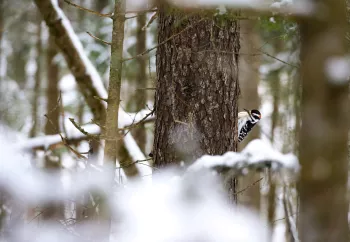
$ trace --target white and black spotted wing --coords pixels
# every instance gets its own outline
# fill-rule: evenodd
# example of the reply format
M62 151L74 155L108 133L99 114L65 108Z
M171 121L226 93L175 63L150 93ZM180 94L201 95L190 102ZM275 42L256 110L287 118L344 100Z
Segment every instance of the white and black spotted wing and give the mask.
M239 112L238 115L238 142L241 142L247 135L255 125L260 119L261 116L259 111L257 110L253 110L251 111L247 111Z

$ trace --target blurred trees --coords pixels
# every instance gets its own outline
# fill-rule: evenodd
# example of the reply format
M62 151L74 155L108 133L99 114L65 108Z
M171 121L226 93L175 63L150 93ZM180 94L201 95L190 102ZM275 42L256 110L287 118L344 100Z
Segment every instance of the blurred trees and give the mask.
M349 125L349 95L348 71L342 76L342 65L346 60L345 34L347 29L345 1L334 1L326 0L322 2L329 13L319 18L300 19L301 49L300 57L301 61L302 95L302 122L300 136L300 160L302 167L299 186L300 200L300 220L299 225L301 241L348 241L348 207L347 192L348 168L347 149ZM314 3L320 3L317 1L310 1Z
M260 137L271 142L273 146L285 152L299 152L303 167L298 191L287 176L274 176L270 174L250 174L239 181L240 203L252 205L268 218L271 226L276 228L283 224L283 229L289 233L288 239L297 240L294 229L297 216L301 241L345 241L347 207L348 203L345 197L348 166L345 154L348 129L346 81L333 79L345 69L336 66L343 64L345 27L343 1L324 1L325 7L330 6L330 16L316 6L319 18L294 16L288 18L278 13L242 11L238 18L232 9L223 14L217 9L179 9L160 5L156 21L146 28L155 10L140 13L134 12L127 14L125 32L119 24L116 31L116 20L93 15L64 3L67 7L64 11L77 34L79 41L74 42L67 37L64 27L50 5L51 1L35 0L43 19L50 26L41 25L35 8L31 5L26 9L18 2L0 1L0 120L26 136L36 137L63 132L67 123L58 117L78 119L80 125L96 123L103 129L107 128L106 136L101 135L113 144L110 154L111 160L117 160L128 176L140 176L134 165L140 162L132 157L122 138L131 130L142 155L149 153L153 132L142 123L135 127L119 130L117 123L119 107L133 118L133 113L153 109L153 89L156 88L155 109L156 113L155 136L153 154L156 169L183 161L191 162L203 154L219 154L236 149L235 121L237 112L243 109L261 108L263 118L240 146L241 150L250 140ZM100 146L98 138L92 140L97 142L88 156L88 143L81 140L91 140L90 135L71 145L77 153L68 153L69 148L61 144L46 148L45 155L55 151L62 159L59 169L66 170L72 169L83 170L99 167L100 163L87 161L83 157L99 157L96 147ZM109 85L113 92L108 99L110 121L104 126L107 95L96 88L94 78L75 46L80 40L85 51L97 69L105 87ZM98 194L90 194L73 202L77 207L75 220L79 221L94 217L100 209ZM71 2L105 13L113 11L113 1L76 0ZM153 52L146 50L156 44L151 42L158 34L157 63ZM113 45L107 45L87 35L88 31ZM60 90L67 102L58 102ZM240 88L239 108L237 107L238 81ZM39 161L43 152L35 151ZM151 78L157 74L156 87ZM299 63L300 42L302 67ZM330 65L335 70L335 74L327 69ZM120 33L125 33L125 39L123 43ZM45 112L51 121L43 119ZM237 24L240 17L245 18ZM260 177L269 178L259 181ZM300 211L298 199L300 193ZM76 81L77 85L69 85Z

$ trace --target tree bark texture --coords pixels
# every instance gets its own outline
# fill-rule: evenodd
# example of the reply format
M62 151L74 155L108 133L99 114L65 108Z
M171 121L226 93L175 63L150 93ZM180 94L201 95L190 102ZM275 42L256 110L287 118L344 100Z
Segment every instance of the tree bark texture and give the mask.
M250 110L253 109L259 109L260 103L260 99L258 93L258 88L260 76L259 69L261 62L261 56L257 55L250 55L246 53L252 53L252 50L259 48L261 41L258 32L255 28L256 28L257 21L253 20L244 20L240 22L240 35L241 51L243 54L239 56L239 81L240 89L242 94L239 100L239 111L246 109ZM245 205L258 210L260 209L260 182L256 182L260 179L260 172L251 172L244 176L239 178L239 187L237 190L242 190L248 187L250 187L243 192L238 194L238 202ZM254 139L259 138L260 134L260 128L257 124L251 131L247 137L243 141L239 143L238 150L242 150L248 143Z
M155 112L156 116L154 145L153 150L155 167L161 167L175 164L181 161L190 162L205 154L222 154L228 151L236 151L238 141L237 136L237 129L238 95L239 91L238 80L239 24L235 21L228 18L221 22L213 17L198 13L187 15L179 10L168 8L164 5L159 7L158 43L166 42L157 48L157 78L155 100Z
M336 68L330 65L330 61L334 58L345 58L346 46L345 40L346 24L346 6L344 0L324 0L321 7L320 1L309 1L316 5L315 9L319 11L315 18L300 20L301 45L302 113L302 122L300 136L300 151L299 155L302 168L299 187L300 197L300 215L299 228L301 241L348 241L348 202L346 197L347 191L347 173L348 169L347 154L347 143L349 127L349 121L348 112L349 108L348 93L348 84L347 77L337 81L330 75L329 68Z
M100 100L95 99L94 96L99 96L98 91L94 88L93 83L92 76L88 74L88 70L87 70L85 65L73 43L73 41L69 35L67 30L63 24L54 7L51 0L34 0L35 3L42 15L49 29L50 33L54 38L57 46L61 51L65 59L70 70L75 78L81 93L82 93L93 115L95 120L103 124L105 119L105 108L103 104Z

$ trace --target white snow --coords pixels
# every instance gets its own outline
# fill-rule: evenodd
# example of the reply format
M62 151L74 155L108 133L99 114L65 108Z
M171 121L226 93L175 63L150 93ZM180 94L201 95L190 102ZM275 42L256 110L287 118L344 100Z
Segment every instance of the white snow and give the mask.
M41 147L43 146L47 148L49 146L61 142L61 138L59 134L55 134L57 135L52 135L40 136L24 140L17 144L18 148L22 150L25 150L37 147ZM119 128L123 128L129 125L136 123L145 117L150 111L148 110L142 110L136 114L132 113L127 113L123 111L120 116L119 123ZM76 129L70 121L65 121L65 125L67 132L67 138L74 139L78 139L86 136ZM81 127L90 134L100 134L100 129L98 125L92 124L86 124ZM129 140L133 139L130 133ZM61 135L65 138L65 133ZM151 116L146 119L151 119ZM133 150L129 150L130 152Z
M150 241L154 242L203 241L207 242L228 241L242 241L247 242L260 241L262 242L267 241L267 230L268 226L258 219L257 215L240 207L232 208L227 202L224 197L225 192L218 186L218 183L210 173L193 174L179 179L176 173L163 172L153 177L153 186L144 186L138 183L129 187L122 193L116 195L115 199L116 203L120 204L117 215L122 222L122 226L117 228L113 237L115 241Z
M266 162L272 162L272 169L276 169L283 168L296 172L298 172L300 168L297 157L292 154L283 154L279 152L272 148L271 144L266 141L264 141L257 139L250 142L242 152L228 152L221 156L218 155L214 156L207 155L203 156L194 162L187 170L191 172L200 170L204 169L214 169L218 167L229 167L233 169L239 170L241 172L249 165L258 165L261 163L262 167Z
M29 158L21 156L15 145L7 140L0 133L0 153L2 158L0 162L0 186L7 191L8 195L13 199L21 202L21 206L41 206L47 202L80 201L76 199L88 191L101 192L100 194L106 194L105 198L113 216L111 241L135 242L142 241L162 242L193 241L204 241L208 242L225 241L266 242L268 237L268 226L255 214L240 207L233 208L226 199L225 193L220 184L210 172L203 171L199 174L181 175L171 171L160 171L153 179L151 184L146 183L142 179L131 181L125 186L110 186L109 182L111 181L102 169L93 169L86 172L65 172L64 177L58 173L49 173L23 165L29 162ZM76 242L89 239L83 239L81 231L93 232L90 236L99 236L103 228L91 221L77 224L73 227L63 226L59 223L53 224L41 219L39 227L36 222L28 223L20 220L18 225L15 219L11 224L11 228L16 228L13 235L19 241L29 240L34 241L57 241L58 233L60 239L69 237L68 241ZM8 208L9 212L21 212L21 210L15 211L16 207ZM101 238L95 238L94 241L101 241ZM74 210L66 212L74 214Z
M325 67L326 73L331 83L337 85L344 85L349 82L350 72L350 62L348 57L332 57L327 60L326 63Z

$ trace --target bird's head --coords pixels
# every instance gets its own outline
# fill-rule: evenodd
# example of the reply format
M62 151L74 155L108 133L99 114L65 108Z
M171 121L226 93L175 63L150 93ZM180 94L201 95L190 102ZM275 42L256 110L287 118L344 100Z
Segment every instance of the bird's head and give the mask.
M259 110L254 109L252 110L251 111L251 115L254 120L259 121L261 118L261 114Z

